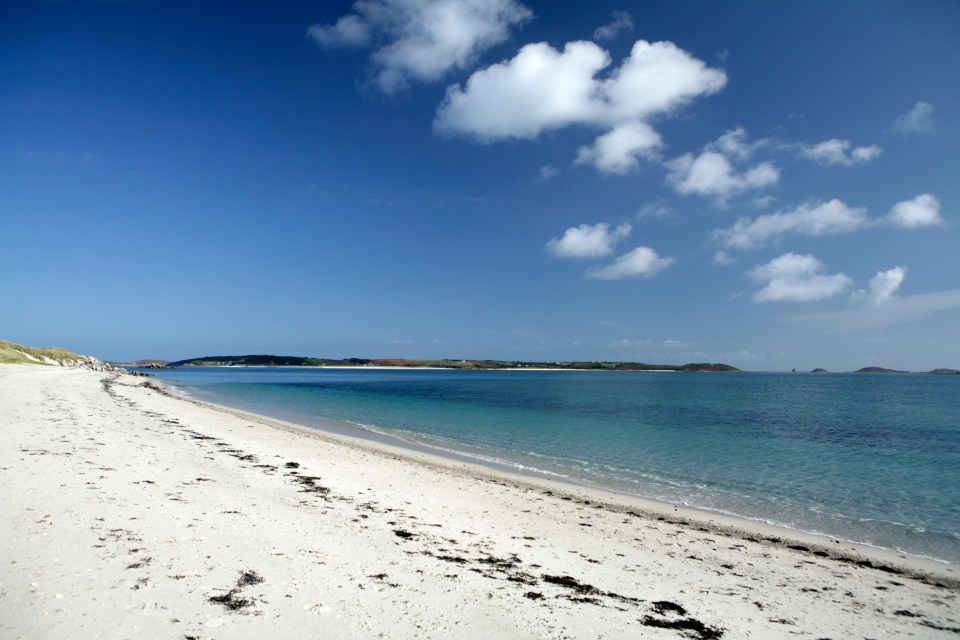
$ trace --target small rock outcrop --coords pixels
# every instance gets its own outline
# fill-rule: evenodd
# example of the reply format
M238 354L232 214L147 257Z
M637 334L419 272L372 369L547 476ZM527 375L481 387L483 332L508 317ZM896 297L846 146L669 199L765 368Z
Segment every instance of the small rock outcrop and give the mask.
M60 366L86 369L98 372L105 372L128 373L125 369L105 363L92 356L81 356L74 358L65 358L56 362Z

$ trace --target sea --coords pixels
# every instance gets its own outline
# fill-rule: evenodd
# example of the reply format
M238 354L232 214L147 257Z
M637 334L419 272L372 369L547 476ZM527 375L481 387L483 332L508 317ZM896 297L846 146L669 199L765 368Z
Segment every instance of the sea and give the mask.
M807 373L717 373L520 370L468 371L456 370L232 367L187 367L149 371L192 397L314 427L365 437L392 439L412 447L500 468L524 476L537 476L735 516L950 563L960 563L960 376L923 374Z

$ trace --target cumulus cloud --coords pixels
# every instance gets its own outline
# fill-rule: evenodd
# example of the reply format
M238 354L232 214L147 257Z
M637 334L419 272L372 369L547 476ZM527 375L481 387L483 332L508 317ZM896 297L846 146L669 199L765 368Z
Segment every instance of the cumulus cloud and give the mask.
M606 280L611 280L639 276L649 277L655 275L675 262L673 257L660 257L654 249L645 246L641 246L617 258L607 266L591 268L587 273L588 277Z
M645 122L652 116L673 111L698 96L716 93L727 83L724 71L711 68L670 42L650 42L639 40L633 45L630 55L603 79L597 75L612 64L609 54L595 43L583 41L567 43L561 52L545 43L533 43L522 47L514 58L474 72L464 85L451 85L437 112L434 125L438 132L467 136L485 142L509 139L532 139L547 131L577 125L596 127L606 131L593 144L581 150L581 162L592 162L602 171L622 172L633 166L638 156L659 145L659 137Z
M849 140L843 140L834 138L814 145L800 145L800 155L824 165L831 166L851 166L868 163L882 155L882 149L878 146L874 145L857 147L850 150L851 144Z
M935 197L929 194L922 194L912 199L896 203L883 221L888 224L905 228L913 228L943 225L944 221L940 213L941 202Z
M895 295L904 281L907 271L906 267L897 266L886 271L879 271L869 282L867 289L860 289L851 294L851 300L868 302L874 305L880 305L892 299Z
M772 241L776 241L788 234L813 236L830 235L855 231L871 224L864 208L851 207L839 200L835 199L826 202L814 202L804 204L794 209L760 216L755 218L743 217L737 220L731 227L714 230L713 235L724 247L739 249L759 248Z
M909 112L897 116L894 122L893 129L904 136L927 133L933 131L933 120L932 116L934 108L931 104L923 101L918 101Z
M780 170L770 162L762 162L749 168L739 168L734 165L740 165L749 160L757 149L774 143L768 139L750 141L742 126L726 132L716 140L705 145L699 154L688 153L663 163L668 172L666 180L678 194L687 195L697 195L715 198L722 206L730 196L778 183L780 176Z
M592 164L603 173L624 174L637 167L639 158L652 158L662 145L661 137L648 124L641 122L634 122L618 126L609 132L597 138L592 146L586 146L579 148L576 164Z
M632 31L634 27L634 23L629 13L617 10L613 12L613 20L608 24L597 28L594 33L594 38L598 40L614 40L621 32L628 31Z
M685 195L697 195L715 197L721 204L734 194L774 184L779 180L780 173L777 167L768 162L763 162L745 171L737 172L725 154L710 150L706 150L696 156L688 153L666 163L668 170L667 182L679 193Z
M455 85L448 88L445 99L438 109L435 126L438 131L468 135L483 141L514 138L535 138L543 131L591 121L596 118L597 105L594 99L598 84L593 76L609 64L610 60L606 52L591 42L575 42L567 44L562 53L545 43L529 44L523 47L513 59L476 71L468 80L465 86Z
M563 236L559 238L553 238L547 242L546 249L553 256L559 258L599 258L610 254L613 250L613 244L630 234L632 228L629 223L625 223L611 230L607 223L601 223L594 225L584 224L567 229Z
M851 279L843 273L824 275L825 265L812 254L800 255L792 253L786 253L764 264L758 266L745 273L748 277L764 286L751 297L757 303L776 301L806 302L829 298L845 291L853 284Z
M481 53L507 39L512 29L531 19L533 14L529 9L513 0L357 0L348 14L329 25L318 24L310 26L306 34L324 47L375 48L370 58L375 86L388 94L408 86L410 79L427 82L440 80L450 69L463 69L472 64Z

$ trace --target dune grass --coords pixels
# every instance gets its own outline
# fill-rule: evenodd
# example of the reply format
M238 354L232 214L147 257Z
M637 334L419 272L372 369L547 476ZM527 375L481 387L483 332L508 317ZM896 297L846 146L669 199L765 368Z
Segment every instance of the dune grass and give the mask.
M73 360L79 360L81 356L62 348L45 347L39 348L26 346L0 339L0 363L20 363L45 365L44 357L54 360L68 359ZM32 360L26 355L33 356L37 360Z

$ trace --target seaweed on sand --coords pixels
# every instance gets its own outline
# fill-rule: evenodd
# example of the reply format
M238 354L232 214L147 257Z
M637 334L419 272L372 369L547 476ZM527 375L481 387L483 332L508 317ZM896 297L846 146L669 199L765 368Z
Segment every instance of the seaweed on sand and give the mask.
M686 636L700 640L717 640L723 636L723 629L708 626L700 621L693 618L685 618L674 620L667 620L650 616L646 616L639 621L646 626L657 628L672 629L682 631Z

